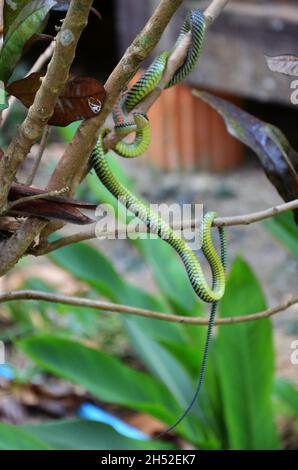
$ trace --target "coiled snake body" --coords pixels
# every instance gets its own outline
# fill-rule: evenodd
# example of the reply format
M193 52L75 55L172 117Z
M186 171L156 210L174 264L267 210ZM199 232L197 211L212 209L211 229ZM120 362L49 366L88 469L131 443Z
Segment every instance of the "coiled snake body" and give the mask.
M143 202L120 183L113 174L107 161L104 146L104 138L110 129L103 129L91 157L91 164L101 182L125 207L146 224L149 232L157 234L174 248L184 263L191 284L198 297L204 301L212 304L203 359L198 383L192 401L177 422L161 434L169 431L179 424L190 410L196 400L203 381L212 329L218 301L222 298L225 288L226 253L227 253L225 232L223 228L218 227L221 247L221 256L217 254L212 242L211 231L212 224L216 216L216 212L209 212L205 214L200 230L202 250L211 268L213 281L211 288L208 284L198 259L196 255L183 239L178 236L168 225ZM115 130L119 135L124 136L132 132L136 133L135 140L131 143L119 142L114 149L119 155L129 158L137 157L146 149L150 142L150 124L148 118L140 113L134 114L134 122L128 121L127 116L135 107L157 87L165 69L168 58L172 51L172 49L160 55L131 89L119 101L114 107L113 114L115 125ZM184 80L197 64L204 41L206 26L204 15L197 10L192 10L184 23L178 38L177 43L190 31L191 35L191 42L185 62L177 71L166 87L172 86Z

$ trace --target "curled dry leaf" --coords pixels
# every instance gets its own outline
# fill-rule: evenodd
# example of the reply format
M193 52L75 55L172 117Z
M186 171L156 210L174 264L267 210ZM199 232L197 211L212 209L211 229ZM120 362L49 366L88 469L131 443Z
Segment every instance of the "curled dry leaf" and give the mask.
M75 121L87 119L96 116L100 111L106 96L105 88L100 82L93 78L87 77L78 77L69 80L66 85L55 106L53 115L47 124L64 127ZM35 95L41 84L42 76L42 72L36 72L23 79L14 82L7 87L7 92L12 95L16 96L26 107L30 107L34 100Z
M223 118L230 134L245 144L255 152L268 178L283 199L287 202L298 198L298 175L296 170L298 159L298 154L290 145L284 134L275 126L269 124L258 119L229 102L223 99L209 93L201 91L193 91L195 96L202 99L215 109ZM295 219L298 224L298 211L295 211Z
M288 55L278 55L280 56L268 57L270 56L265 56L267 64L270 70L283 74L290 76L294 76L298 77L298 56Z
M62 220L62 221L79 225L91 224L95 221L88 217L79 210L84 209L94 210L96 205L80 201L70 198L58 196L52 197L47 197L46 192L48 191L35 188L25 185L17 183L12 183L8 197L9 201L14 201L21 198L38 195L45 194L44 198L23 202L12 208L10 215L25 216L32 216L39 217L51 220Z

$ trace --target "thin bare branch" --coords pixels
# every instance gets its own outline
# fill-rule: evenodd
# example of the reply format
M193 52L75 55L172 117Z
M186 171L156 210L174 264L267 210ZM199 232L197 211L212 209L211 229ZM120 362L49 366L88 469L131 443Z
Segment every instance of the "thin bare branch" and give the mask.
M27 179L26 184L30 186L33 182L39 167L44 152L46 147L49 135L50 129L48 125L44 128L42 137L39 145L37 155L36 153L34 164L30 174Z
M38 247L34 250L34 254L39 256L69 245L80 242L97 238L101 239L108 238L112 236L116 238L120 235L127 234L136 233L134 226L129 226L123 225L118 227L115 231L99 231L94 227L87 231L72 235L52 242L42 247ZM224 226L247 225L267 219L284 212L298 208L298 199L287 203L281 204L265 210L248 214L237 216L216 218L213 223L214 227ZM199 221L195 219L193 220L189 220L182 223L172 225L173 230L184 230L197 227L199 223ZM149 231L145 225L142 227L138 227L137 233L146 233Z
M209 6L206 9L204 13L209 25L211 25L220 14L222 11L226 6L228 4L229 0L213 0Z
M100 301L77 297L38 291L28 290L22 290L20 291L13 291L0 294L0 303L18 300L39 300L54 303L90 308L106 312L110 312L133 315L171 322L198 325L208 325L208 318L180 316L133 307ZM278 306L264 311L242 316L234 316L222 318L218 318L215 323L218 325L225 325L252 321L270 317L279 313L298 303L298 296L293 296Z

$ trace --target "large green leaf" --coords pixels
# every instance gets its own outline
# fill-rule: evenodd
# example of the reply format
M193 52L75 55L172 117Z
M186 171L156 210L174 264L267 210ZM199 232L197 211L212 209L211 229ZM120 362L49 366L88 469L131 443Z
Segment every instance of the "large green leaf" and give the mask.
M71 245L50 254L50 259L78 278L85 281L90 285L102 293L106 297L111 300L116 302L118 297L125 289L125 282L116 271L110 261L94 248L84 243L73 245Z
M164 444L160 442L147 440L143 441L133 439L120 435L111 427L107 425L91 421L87 421L79 419L67 419L69 420L55 421L40 424L28 425L22 426L25 430L42 439L54 448L61 450L105 450L156 449L171 449L174 447L170 444Z
M165 384L180 405L180 410L175 419L179 418L190 402L192 398L198 378L201 352L205 341L205 334L202 335L202 344L198 343L197 347L194 351L195 359L197 363L197 368L195 373L191 379L189 372L189 366L185 363L187 360L187 355L182 362L161 343L168 341L161 339L159 343L158 340L151 335L147 333L146 325L143 325L142 319L125 321L130 340L130 343L138 356L152 373L161 382ZM208 447L217 448L218 444L215 439L214 429L209 429L206 425L210 411L208 399L205 398L199 406L195 405L187 417L176 430L177 433L181 433L186 438L200 447L205 446L208 440ZM187 342L180 346L187 346Z
M7 32L0 54L0 80L7 82L16 64L21 57L24 45L32 35L40 30L49 11L57 2L53 0L34 0L26 4L19 12L10 25Z
M35 436L29 432L24 430L19 427L13 425L2 423L0 423L0 449L3 450L49 450L51 447L40 439L40 436Z
M263 222L266 228L270 232L288 249L291 254L298 258L298 228L294 221L293 216L291 212L285 212L287 213L282 213L270 219Z
M148 375L128 367L106 353L89 348L77 342L51 335L43 335L26 338L18 343L22 350L32 358L37 364L55 374L65 378L82 386L99 399L109 403L116 403L147 412L166 421L171 421L177 415L179 408L173 397L163 385Z
M218 335L218 358L220 378L220 385L222 390L223 406L229 441L229 447L233 449L276 449L278 445L277 434L273 419L271 400L273 382L274 360L272 337L272 326L269 318L263 320L232 325L221 326ZM249 267L242 258L237 258L234 263L228 281L225 295L220 304L220 313L222 317L243 315L264 310L266 306L265 299L258 281Z
M86 244L76 244L64 248L52 253L49 258L74 275L85 281L102 295L114 302L142 308L160 311L166 311L167 307L165 303L141 289L128 282L118 274L112 264L104 255L94 248ZM146 323L147 332L154 335L158 334L160 337L181 339L181 333L182 329L177 324L154 320Z
M173 307L177 313L188 315L202 313L202 305L192 288L183 265L181 261L173 248L168 245L165 241L158 239L148 239L144 240L137 240L136 243L152 270L156 281L157 286Z

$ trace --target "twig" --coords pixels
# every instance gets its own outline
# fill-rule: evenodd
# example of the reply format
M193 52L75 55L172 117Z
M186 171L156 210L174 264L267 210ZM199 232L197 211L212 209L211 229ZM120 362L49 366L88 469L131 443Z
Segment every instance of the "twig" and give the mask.
M293 210L298 208L298 199L275 206L271 208L265 210L244 215L227 217L223 218L219 218L215 219L213 225L217 227L220 226L248 225L252 223L258 222L275 216L286 211Z
M44 129L40 144L39 145L38 151L35 157L35 161L31 173L28 177L26 183L26 184L30 186L33 182L37 172L48 140L50 129L51 128L47 125Z
M31 290L22 290L20 291L13 291L0 294L0 303L17 300L39 300L54 303L84 307L109 312L128 314L172 322L196 325L208 325L208 318L181 316L154 311L133 307L78 297ZM285 302L273 308L257 313L240 316L234 316L222 318L218 318L215 323L218 325L239 323L257 320L270 317L287 309L291 306L298 303L298 296L294 296Z
M30 69L26 75L27 76L31 74L40 70L43 66L52 56L55 46L55 41L54 39L51 43L39 57ZM4 125L14 105L14 104L17 100L17 98L13 96L12 95L9 99L8 104L9 102L9 107L4 110L2 114L1 128Z
M122 234L126 234L135 233L135 227L131 226L121 225L114 231L97 231L94 227L88 231L72 235L55 241L34 250L34 254L38 256L43 255L63 247L76 243L96 238L107 238L112 235L116 237ZM296 200L286 203L261 211L238 216L216 218L213 223L214 227L224 226L247 225L267 219L281 213L298 208L298 198ZM173 230L184 230L197 227L200 222L197 220L188 220L182 223L172 225ZM142 227L138 227L137 233L148 233L148 229L145 225Z
M213 0L209 6L206 9L204 13L207 21L210 26L219 15L225 7L228 4L229 0Z
M59 190L57 190L46 192L40 194L36 194L31 196L26 196L18 199L9 203L7 211L11 211L11 209L18 205L34 201L36 200L53 198L59 196L60 196L65 193L68 192L69 188L67 187Z

